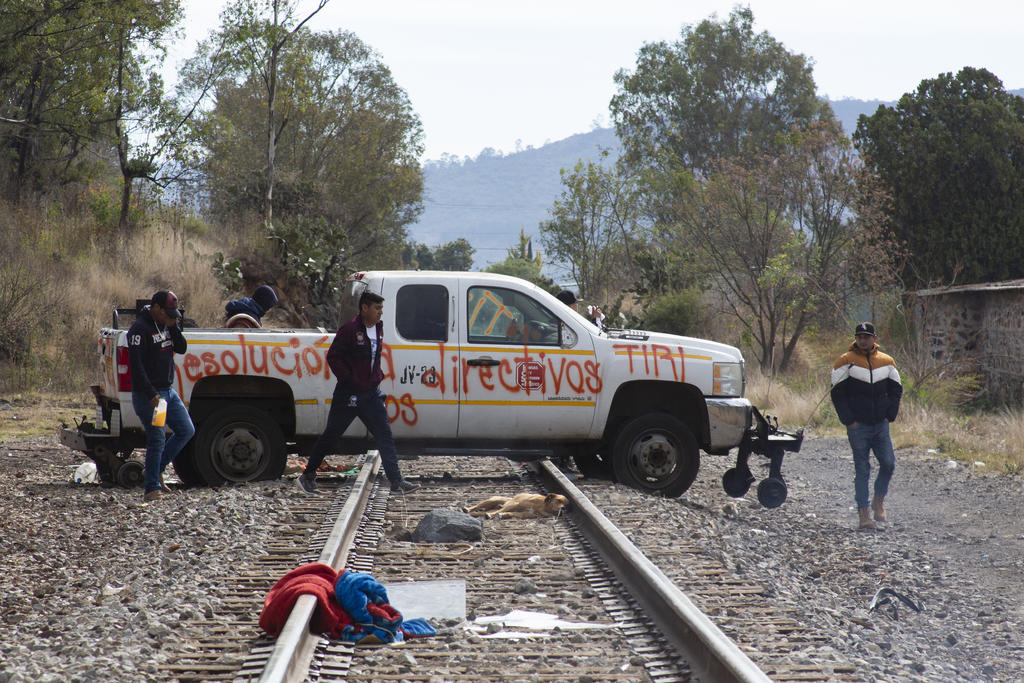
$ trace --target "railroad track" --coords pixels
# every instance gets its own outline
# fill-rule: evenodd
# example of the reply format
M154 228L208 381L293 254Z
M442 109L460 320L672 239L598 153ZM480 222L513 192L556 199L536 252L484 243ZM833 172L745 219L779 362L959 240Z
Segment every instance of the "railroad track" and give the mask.
M794 616L773 614L759 587L727 579L725 570L684 544L670 542L655 559L666 571L655 566L547 460L524 468L497 458L460 458L454 467L449 459L425 458L410 468L427 485L410 495L392 494L377 482L377 458L366 458L357 477L322 480L323 496L295 498L288 523L282 525L268 553L216 584L231 612L190 621L174 663L163 667L163 674L181 681L482 680L556 681L560 680L757 681L778 680L860 680L844 662L780 664L772 660L773 647L793 658L795 649L815 646L815 635L802 633ZM464 580L468 620L494 616L500 625L512 609L552 613L568 625L526 638L508 638L499 624L468 631L462 619L432 620L439 635L394 645L354 647L308 634L308 623L315 600L307 595L298 601L288 625L276 641L265 637L256 624L264 596L278 578L301 564L317 561L369 573L382 582ZM493 495L512 495L528 489L567 494L574 510L556 519L486 519L482 544L414 544L407 534L429 510L458 508ZM682 577L692 587L694 575L706 577L705 591L729 634L740 639L739 647L675 586ZM358 524L342 521L357 512Z

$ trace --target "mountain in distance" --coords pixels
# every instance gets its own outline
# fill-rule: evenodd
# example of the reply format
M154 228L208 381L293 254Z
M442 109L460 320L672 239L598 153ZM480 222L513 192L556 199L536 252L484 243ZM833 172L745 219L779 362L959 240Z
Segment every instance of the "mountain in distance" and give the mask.
M418 222L409 228L409 240L435 247L464 236L476 250L474 267L481 269L505 260L508 249L518 244L520 229L534 237L533 248L540 250L538 223L551 217L549 212L562 189L560 171L572 169L579 159L597 162L602 158L601 148L611 149L608 158L614 160L619 154L619 144L612 128L598 128L588 133L574 135L559 141L505 155L488 148L474 159L429 161L424 164L424 210Z
M504 154L488 148L474 159L427 161L424 166L424 210L417 222L409 227L409 240L435 247L464 236L475 249L474 267L480 269L505 260L508 249L518 244L520 229L533 238L534 252L543 252L538 223L550 219L550 210L562 191L560 169L571 170L579 160L611 163L619 154L620 145L612 128L596 128L590 132L579 134L535 148ZM895 103L878 100L841 99L830 103L846 134L852 136L859 114L871 115L882 104L891 106ZM609 150L609 155L602 157L601 150Z

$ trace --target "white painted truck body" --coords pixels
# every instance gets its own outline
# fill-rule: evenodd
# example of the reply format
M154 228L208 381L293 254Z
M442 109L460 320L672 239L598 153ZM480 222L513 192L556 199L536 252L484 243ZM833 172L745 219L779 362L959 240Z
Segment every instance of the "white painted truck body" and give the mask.
M692 482L699 460L698 448L719 455L740 444L751 424L751 405L744 397L744 360L736 347L701 339L629 330L601 330L540 287L514 277L471 272L371 271L351 275L341 307L345 321L355 314L359 294L369 290L385 297L382 367L390 424L400 453L506 454L516 459L570 455L583 470L604 467L627 484L679 496ZM175 464L186 481L212 484L280 476L287 452L304 452L323 430L336 383L325 358L335 334L323 329L185 329L188 351L176 357L175 386L197 424L197 436ZM98 352L101 369L96 422L62 432L64 443L93 454L96 446L124 456L143 442L141 424L132 409L125 329L116 326L100 330ZM338 452L359 452L368 446L366 430L357 419L338 445Z

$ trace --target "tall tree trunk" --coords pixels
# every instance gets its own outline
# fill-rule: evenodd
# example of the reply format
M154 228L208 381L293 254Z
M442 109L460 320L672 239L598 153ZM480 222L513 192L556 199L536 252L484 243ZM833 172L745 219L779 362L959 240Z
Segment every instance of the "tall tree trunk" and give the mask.
M267 137L266 160L267 165L266 188L264 203L264 222L265 228L268 232L272 229L273 211L272 206L274 182L275 159L276 155L275 110L278 56L283 41L278 41L274 34L269 56L268 75L268 101L266 133ZM274 0L273 7L273 27L278 27L278 0Z

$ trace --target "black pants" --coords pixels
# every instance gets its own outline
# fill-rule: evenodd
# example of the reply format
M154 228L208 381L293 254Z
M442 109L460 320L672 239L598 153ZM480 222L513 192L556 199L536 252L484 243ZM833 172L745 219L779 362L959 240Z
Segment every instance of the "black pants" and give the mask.
M356 417L360 419L373 436L380 455L385 473L389 481L394 482L401 480L396 449L388 420L383 394L376 389L356 395L356 406L350 406L352 394L336 387L334 393L325 429L314 445L305 471L312 475L320 465Z

